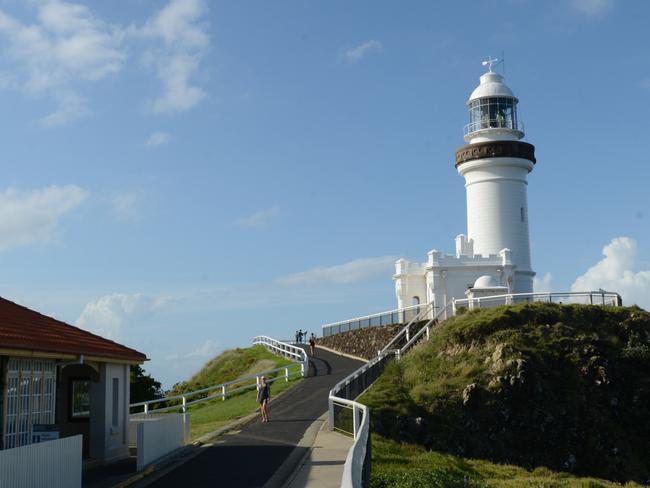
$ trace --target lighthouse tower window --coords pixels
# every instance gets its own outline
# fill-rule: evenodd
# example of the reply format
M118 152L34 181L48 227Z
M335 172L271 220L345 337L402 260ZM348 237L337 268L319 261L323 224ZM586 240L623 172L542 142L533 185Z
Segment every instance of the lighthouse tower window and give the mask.
M485 129L494 128L505 128L517 130L516 103L516 99L501 97L491 97L472 100L469 105L470 123L467 132L472 132Z

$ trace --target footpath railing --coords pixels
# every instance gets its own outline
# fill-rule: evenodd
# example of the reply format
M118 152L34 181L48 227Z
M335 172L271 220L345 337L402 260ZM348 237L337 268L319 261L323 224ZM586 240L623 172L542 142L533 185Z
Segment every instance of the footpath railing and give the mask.
M432 306L429 304L420 304L398 309L396 309L369 315L332 323L322 325L322 333L323 337L343 332L364 328L380 326L402 324L410 321L416 316L420 315L423 308Z
M422 340L430 338L431 329L435 324L456 314L462 306L474 308L538 301L569 304L574 303L621 306L623 301L618 293L598 291L594 292L545 293L513 294L451 301L443 308L437 312L418 330L411 335L410 328L419 321L425 320L431 310L423 309L410 321L400 331L375 358L336 384L329 393L329 424L331 429L352 436L354 440L345 462L341 488L367 488L370 483L371 451L369 408L356 400L382 374L389 360L393 358L399 359L409 350Z
M613 306L618 306L622 305L622 297L617 293L601 290L597 291L553 293L548 292L509 294L480 297L465 299L458 299L454 300L454 316L460 307L465 307L471 310L475 309L486 308L502 305L509 305L530 302L540 302L564 304L579 304Z
M305 377L308 371L308 356L302 348L264 336L258 336L253 339L254 345L260 344L275 353L296 361L293 364L278 368L268 370L252 375L244 376L231 381L180 394L152 400L130 404L130 409L131 414L142 413L146 414L153 412L179 411L185 414L189 406L203 402L218 399L226 400L231 394L255 388L259 385L262 376L266 376L269 383L282 379L288 382L290 378L297 376ZM140 412L135 412L131 410L142 408Z

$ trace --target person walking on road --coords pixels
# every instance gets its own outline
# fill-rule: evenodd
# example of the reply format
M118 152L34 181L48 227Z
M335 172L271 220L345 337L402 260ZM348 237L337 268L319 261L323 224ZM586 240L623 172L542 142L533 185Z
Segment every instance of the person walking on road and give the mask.
M259 383L257 388L258 392L257 397L258 403L260 404L260 408L262 417L262 422L269 422L268 411L268 403L270 400L270 385L267 381L266 377L262 376Z
M310 350L312 356L316 355L315 354L315 338L316 340L314 333L312 333L309 340Z

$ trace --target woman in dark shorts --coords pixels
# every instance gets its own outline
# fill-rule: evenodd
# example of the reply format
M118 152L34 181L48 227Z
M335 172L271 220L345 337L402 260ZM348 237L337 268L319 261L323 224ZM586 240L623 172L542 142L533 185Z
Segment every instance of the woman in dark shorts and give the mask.
M270 400L270 385L267 381L265 376L262 376L260 382L258 386L258 391L257 400L261 408L262 422L269 422L268 413L268 403Z

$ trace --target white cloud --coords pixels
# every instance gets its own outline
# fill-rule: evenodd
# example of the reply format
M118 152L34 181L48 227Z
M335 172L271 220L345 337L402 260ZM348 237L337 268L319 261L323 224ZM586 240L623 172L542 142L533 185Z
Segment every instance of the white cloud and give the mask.
M145 55L146 63L152 65L163 86L163 93L151 102L151 110L155 113L182 111L192 108L204 98L205 92L193 82L198 70L200 63L206 52L209 44L209 38L204 18L207 13L207 4L202 0L171 0L168 4L154 15L140 28L131 28L131 33L137 37L162 41L162 46L148 50Z
M220 349L218 343L210 339L206 339L203 343L193 350L187 353L182 354L176 353L167 356L166 359L171 361L203 359L211 359L216 356Z
M137 325L138 321L146 321L151 317L166 303L166 299L152 297L140 293L132 294L114 293L99 298L86 304L75 325L109 339L123 341L129 336L133 335L133 331L127 332L126 328L132 328Z
M93 82L120 71L127 56L122 46L122 31L117 27L111 26L94 16L86 6L57 0L37 3L36 23L25 24L0 10L0 34L6 42L6 57L13 62L10 78L4 77L4 82L9 82L16 88L33 96L49 96L57 107L53 113L43 118L42 123L46 126L65 124L88 113L84 99L72 88L77 81Z
M140 193L136 192L126 192L115 195L109 200L114 214L117 219L124 222L135 223L142 219L141 205L142 197Z
M361 258L343 264L327 267L318 267L305 271L278 278L278 282L285 285L322 284L335 283L335 284L359 282L373 277L378 275L391 276L394 268L396 257L392 256L381 256L383 257Z
M553 290L552 283L552 277L551 273L547 272L542 278L535 276L533 280L533 288L534 292L550 292Z
M132 51L140 42L144 58L162 84L162 93L149 104L154 113L181 111L194 107L205 97L205 92L194 82L209 44L206 21L207 5L204 0L171 0L140 26L125 26L107 23L95 15L86 5L60 0L26 2L34 14L30 22L24 22L0 9L0 38L5 47L4 58L12 64L0 76L0 87L15 89L35 98L47 98L56 108L40 120L46 128L66 124L91 113L86 101L79 93L81 87L119 73L125 66L128 51Z
M629 237L616 237L602 249L604 258L585 272L582 276L578 277L571 287L571 291L585 291L603 289L621 294L624 303L629 304L635 303L645 308L650 308L650 270L641 270L638 255L638 246L636 240Z
M245 227L262 227L269 224L274 220L280 215L280 206L274 206L267 209L262 210L251 215L240 219L237 222L240 226Z
M594 17L609 12L613 7L614 0L570 0L571 7L577 12L584 15Z
M355 63L359 61L363 58L370 53L375 52L380 52L383 48L382 42L375 40L370 40L356 47L345 50L342 55L345 60L350 63Z
M20 191L13 188L7 189L0 193L0 250L49 240L54 236L60 220L64 215L80 205L87 197L87 192L75 185L51 186L42 189L29 191Z
M150 136L145 142L145 146L152 147L161 146L159 145L167 144L170 140L170 134L163 132L153 132Z

